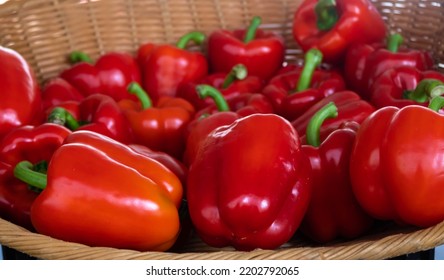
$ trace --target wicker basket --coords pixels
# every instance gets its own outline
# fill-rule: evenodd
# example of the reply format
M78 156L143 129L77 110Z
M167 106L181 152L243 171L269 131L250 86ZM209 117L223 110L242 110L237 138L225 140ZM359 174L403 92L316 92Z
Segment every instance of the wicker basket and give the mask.
M291 36L291 25L293 14L300 1L296 0L211 0L22 0L10 0L0 6L0 45L15 49L23 55L35 70L38 78L42 84L68 66L65 54L80 48L95 58L104 53L117 50L133 53L142 42L175 43L180 36L189 31L196 30L208 33L219 28L231 29L246 26L254 14L263 18L261 27L281 34L287 43L286 60L291 63L301 57L301 52ZM426 229L404 228L385 225L363 238L347 242L336 242L322 247L297 238L277 250L255 250L251 252L234 251L231 247L220 249L208 247L195 236L180 252L141 252L108 248L94 248L79 244L60 241L43 235L32 233L0 218L0 243L34 257L44 259L385 259L433 248L444 243L444 222ZM430 50L437 62L444 62L443 30L444 12L444 1L430 0L372 1L382 13L391 31L400 32L406 37L406 46ZM444 64L437 63L438 69L444 68Z

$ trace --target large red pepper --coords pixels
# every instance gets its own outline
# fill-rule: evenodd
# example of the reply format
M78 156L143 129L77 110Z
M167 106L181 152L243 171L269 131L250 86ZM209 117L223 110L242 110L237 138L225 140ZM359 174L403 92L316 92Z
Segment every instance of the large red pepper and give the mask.
M33 70L23 57L17 52L11 49L0 46L0 59L1 63L0 72L0 94L1 98L0 107L0 139L11 130L15 128L23 125L39 123L42 111L40 89Z
M166 44L153 46L151 44L148 52L143 54L140 58L142 71L142 86L150 95L153 101L156 102L162 96L176 97L179 86L183 83L197 81L205 77L208 73L208 65L207 60L203 53L194 51L189 51L185 49L189 42L193 41L197 44L202 44L206 38L205 34L198 32L190 32L181 37L176 45L170 45Z
M325 119L337 117L338 112L334 103L329 103L314 115L307 128L307 145L302 146L303 151L309 157L313 173L312 179L313 191L309 206L300 227L301 231L314 241L324 243L340 238L352 239L363 235L373 226L373 219L361 207L354 196L349 171L350 156L356 136L356 132L359 126L344 124L329 135L321 143L320 136L320 127Z
M112 138L120 142L127 144L132 142L132 134L128 123L123 112L114 99L109 96L102 94L92 94L85 98L79 102L65 102L60 104L54 108L49 110L48 122L60 124L65 126L73 131L78 130L88 130L97 132Z
M423 106L415 105L410 105L400 109L392 106L381 108L368 117L362 124L358 132L351 156L350 169L354 192L357 199L365 211L377 219L386 220L394 220L404 224L426 227L436 224L444 220L444 191L443 184L444 160L444 117L435 111L439 110L443 105L443 97L435 97L429 105L433 110Z
M387 38L387 46L381 43L368 44L362 43L358 43L351 45L347 52L344 62L344 75L348 88L360 94L365 100L371 100L371 93L369 90L376 78L386 70L401 66L417 67L420 71L430 70L433 66L433 61L429 52L422 50L416 50L402 47L403 37L399 34L393 34Z
M298 228L308 205L311 193L311 174L308 160L302 151L300 141L297 134L288 121L276 114L254 114L235 121L230 125L220 127L212 131L204 140L196 158L190 168L187 187L187 196L191 218L198 234L209 245L218 247L231 245L240 250L251 250L256 248L275 249L289 240Z
M15 178L13 171L16 164L24 160L31 162L35 171L45 173L48 162L51 160L53 154L62 144L65 138L72 132L65 127L53 124L46 123L35 127L33 126L24 126L14 129L4 137L0 143L0 216L5 219L31 230L33 229L30 217L30 212L31 206L39 192L29 186L25 183Z
M195 112L194 108L189 102L182 98L167 96L162 96L153 104L152 100L139 84L135 83L131 83L127 90L139 98L140 102L135 102L128 100L123 100L118 104L122 109L132 131L134 138L134 143L144 145L156 151L160 151L168 153L178 159L181 159L185 148L185 130L187 125L193 118Z
M276 76L264 87L262 93L268 97L273 106L276 113L291 121L297 118L313 105L325 97L339 91L345 90L345 83L342 77L338 72L331 70L317 69L322 60L322 53L316 49L311 49L305 55L305 59L304 66L292 69Z
M91 59L85 53L79 52L73 52L70 56L73 66L63 71L59 76L66 80L82 94L86 96L98 93L104 94L110 96L116 101L128 98L135 98L129 94L126 89L129 83L134 82L141 82L141 76L140 69L135 58L131 55L126 53L114 52L107 53L103 55L93 64Z
M430 97L441 95L444 93L444 75L440 72L430 70L426 71L420 71L418 68L409 66L400 66L385 71L376 78L369 90L371 98L370 102L377 108L388 106L394 106L400 108L410 105L420 105L427 106Z
M340 63L343 59L347 49L351 44L356 42L363 43L369 43L378 42L384 39L386 35L386 25L380 13L373 5L370 0L304 0L297 9L294 15L293 26L293 36L300 47L305 51L314 48L320 49L324 56L324 61L331 63Z
M360 97L357 93L350 91L341 91L324 98L309 108L306 112L296 119L291 122L293 126L297 131L301 137L305 135L310 120L316 112L329 103L332 102L338 107L338 116L335 118L328 119L323 122L321 129L321 134L326 135L335 130L345 121L353 121L360 123L366 119L369 115L375 111L374 106L362 99Z
M202 99L197 92L196 87L203 84L209 85L219 90L225 98L229 98L240 95L244 93L257 93L261 91L263 86L261 79L255 76L248 75L248 71L243 64L236 64L229 73L214 73L207 76L201 80L196 82L191 82L183 84L178 88L177 96L188 100L198 110L215 103L212 99L208 98Z
M65 142L54 154L49 164L47 175L30 171L28 162L20 162L15 168L16 176L27 183L43 190L33 203L31 210L31 220L37 232L66 241L82 243L91 246L103 246L124 249L164 251L171 247L177 238L180 228L178 212L183 193L182 186L178 178L162 164L155 160L133 150L127 146L100 134L88 131L76 131L67 137Z
M42 96L43 110L45 111L66 102L71 101L79 102L85 98L78 90L65 80L61 78L57 77L53 79L46 83L42 90Z
M285 50L284 40L281 36L258 28L261 22L261 17L254 17L248 30L236 30L232 31L226 30L220 30L214 31L209 35L208 42L208 58L210 66L212 72L229 72L234 65L238 64L242 64L246 66L250 75L256 76L267 81L281 68L284 60Z

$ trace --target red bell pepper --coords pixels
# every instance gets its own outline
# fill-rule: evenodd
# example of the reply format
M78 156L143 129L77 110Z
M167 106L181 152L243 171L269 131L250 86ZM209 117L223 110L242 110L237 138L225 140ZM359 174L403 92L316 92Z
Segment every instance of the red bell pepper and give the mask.
M392 106L381 108L368 117L362 124L358 132L351 156L350 169L354 192L357 199L365 211L375 218L383 220L394 220L401 223L421 227L426 227L434 225L444 220L444 192L443 183L444 162L442 161L444 148L444 117L435 111L439 110L443 105L443 97L435 97L429 105L433 110L423 106L410 105L400 109Z
M76 242L92 246L103 246L124 249L164 251L171 247L177 238L180 229L178 212L183 192L179 179L168 169L157 161L133 150L127 146L100 134L88 131L76 131L67 137L65 143L54 154L49 164L47 175L33 172L29 168L29 162L24 161L17 164L14 171L17 177L33 186L43 189L32 205L31 212L31 220L37 232L69 242Z
M323 53L325 62L336 64L340 63L343 59L347 49L351 44L356 42L363 43L369 43L378 42L384 39L386 35L386 25L380 13L373 5L370 0L305 0L300 4L295 12L293 22L293 37L304 52L312 48L317 48Z
M409 66L418 68L421 71L429 70L433 67L434 63L429 52L422 50L416 50L402 47L403 37L399 34L394 34L388 37L387 46L381 43L368 44L362 43L358 43L351 45L347 52L344 62L344 75L348 88L358 93L366 100L370 100L371 96L369 90L377 77L387 70L401 66Z
M276 113L291 121L303 114L307 109L325 97L339 91L345 90L345 83L342 77L338 72L331 70L317 69L322 60L322 53L316 49L311 49L305 55L304 67L299 67L276 76L264 87L262 93L267 96L270 100Z
M321 135L327 135L338 128L344 121L353 121L360 123L366 119L369 115L375 111L375 107L366 101L361 99L357 93L350 91L341 91L324 98L315 104L299 117L291 122L293 126L302 138L305 134L310 120L316 112L329 103L332 102L338 107L338 116L335 118L325 120L322 125L321 130Z
M164 96L158 99L154 106L150 97L142 88L138 83L131 83L128 88L129 92L136 95L141 102L135 102L128 100L123 100L118 104L122 109L132 131L134 138L134 143L144 145L156 151L161 151L169 154L177 159L181 159L185 148L185 137L184 135L186 127L193 117L195 112L193 106L186 100L178 97Z
M354 196L349 171L350 157L358 126L345 124L330 134L321 143L320 136L320 127L327 118L335 118L338 114L337 108L333 103L329 103L313 116L307 128L307 145L303 145L302 149L309 158L313 172L312 180L313 190L309 206L300 227L301 231L311 239L320 243L330 242L338 238L352 239L361 236L370 230L373 224L373 219L361 207Z
M0 90L1 94L0 111L0 139L11 130L20 126L25 125L38 123L41 121L42 113L40 89L33 70L23 57L19 53L14 50L0 46L0 59L1 63L0 72Z
M42 89L42 102L43 110L45 111L61 104L68 101L73 101L78 102L82 101L85 97L74 87L65 80L61 78L57 77L52 79L47 83L45 85Z
M67 128L53 124L46 123L35 127L28 125L14 129L5 136L0 143L0 216L5 219L33 231L33 228L30 217L30 212L31 206L38 194L38 190L30 188L28 185L15 178L13 171L15 165L21 161L26 160L30 162L36 172L46 173L46 166L51 159L54 152L60 147L67 136L71 133Z
M420 71L418 68L409 66L399 66L385 71L375 79L369 91L371 98L370 102L377 108L388 106L394 106L400 108L413 104L427 106L429 99L444 93L444 74L439 72L430 70L426 71Z
M75 65L61 72L60 77L64 79L77 89L80 93L86 96L98 93L110 96L116 101L127 98L134 99L134 97L129 94L126 89L130 82L141 82L141 75L139 67L135 58L131 55L126 53L114 52L107 53L103 55L93 64L91 58L82 52L72 52L70 56L70 61Z
M245 65L250 75L259 77L266 82L281 68L284 60L285 50L284 41L282 37L274 33L265 31L259 28L261 21L261 17L253 17L251 24L248 29L240 29L232 31L222 29L214 31L209 35L208 42L208 58L210 66L212 72L229 72L234 65L239 64Z
M311 175L308 159L302 151L300 142L297 134L288 121L276 114L254 114L235 121L230 125L220 127L212 131L204 140L196 158L189 170L187 189L187 196L191 218L198 234L206 244L217 247L230 245L240 250L251 250L256 248L275 249L289 240L298 228L307 208L311 194Z
M65 126L73 131L81 129L82 130L88 130L97 132L112 138L120 142L127 144L132 142L132 134L128 123L123 112L114 99L109 96L102 94L92 94L85 98L80 102L65 102L51 109L47 120L49 122Z
M183 83L191 82L199 80L205 77L208 73L208 65L207 60L203 53L194 51L189 51L185 49L189 42L193 41L197 44L202 44L206 38L205 34L198 32L190 32L181 37L176 45L169 45L165 44L156 46L149 50L148 54L144 54L145 59L139 58L143 61L142 66L142 83L143 89L149 92L150 96L155 103L162 96L176 97L179 86Z
M206 98L204 99L200 98L196 90L196 86L203 84L209 85L219 90L225 98L229 98L240 95L244 93L256 93L261 91L263 86L261 79L255 76L248 75L248 71L243 64L236 64L228 74L224 73L214 73L207 76L201 80L196 82L191 82L183 84L178 88L177 96L188 100L198 110L215 103L211 98Z

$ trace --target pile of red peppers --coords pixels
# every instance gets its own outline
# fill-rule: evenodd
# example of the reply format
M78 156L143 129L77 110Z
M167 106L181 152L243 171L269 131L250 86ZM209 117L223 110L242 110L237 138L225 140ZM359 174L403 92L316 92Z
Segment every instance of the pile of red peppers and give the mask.
M72 64L50 80L39 83L32 69L22 56L11 48L0 47L0 216L31 231L70 242L142 251L179 251L194 233L209 246L220 247L231 246L238 250L277 249L300 234L319 244L353 239L366 235L382 223L425 228L444 221L444 115L444 74L438 71L429 51L405 47L401 34L390 33L381 15L369 0L304 0L293 14L293 38L304 54L296 65L287 63L284 37L262 28L262 17L254 16L249 25L236 30L216 30L208 34L195 31L183 35L176 44L145 42L133 53L109 52L94 60L80 50L68 54Z

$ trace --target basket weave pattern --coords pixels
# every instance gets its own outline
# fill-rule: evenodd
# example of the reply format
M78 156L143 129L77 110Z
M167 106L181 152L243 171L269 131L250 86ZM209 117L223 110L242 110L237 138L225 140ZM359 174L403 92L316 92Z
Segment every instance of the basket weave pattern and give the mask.
M121 51L134 53L139 45L146 42L163 43L175 43L184 33L195 30L207 33L220 28L233 29L247 26L254 14L263 17L261 28L281 34L286 42L286 61L291 63L300 58L302 53L293 39L291 32L293 14L301 0L278 0L272 1L252 0L103 0L11 0L0 6L0 45L15 49L23 55L34 69L39 80L43 84L69 66L65 55L74 50L83 50L94 59L109 51ZM0 218L0 243L35 257L45 259L383 259L433 248L444 243L444 222L432 227L420 230L412 228L393 228L353 241L322 246L296 241L277 250L255 250L251 252L241 252L228 248L221 249L208 247L196 237L179 253L140 252L107 248L93 248L80 244L65 242L30 232ZM443 39L444 1L415 0L381 1L373 0L392 32L400 32L406 38L405 45L412 48L419 48L431 51L439 69L444 68L444 52Z

